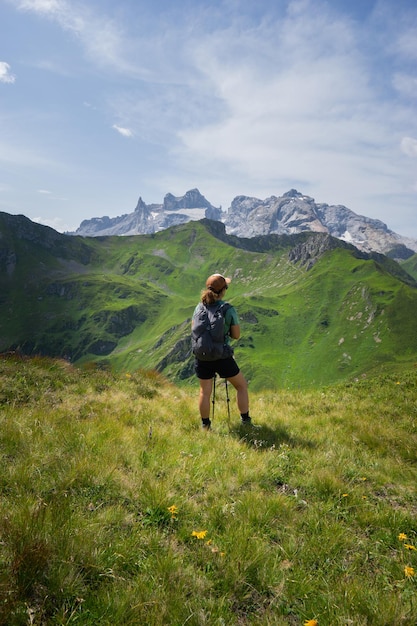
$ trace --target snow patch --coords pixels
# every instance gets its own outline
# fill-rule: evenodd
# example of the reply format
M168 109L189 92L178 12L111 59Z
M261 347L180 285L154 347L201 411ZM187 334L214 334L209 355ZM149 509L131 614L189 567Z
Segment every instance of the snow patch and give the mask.
M349 243L351 243L354 241L351 235L347 229L340 237L340 239L345 241Z
M191 208L189 209L179 209L174 212L180 214L187 216L192 220L199 220L205 218L205 213L206 209L204 208Z

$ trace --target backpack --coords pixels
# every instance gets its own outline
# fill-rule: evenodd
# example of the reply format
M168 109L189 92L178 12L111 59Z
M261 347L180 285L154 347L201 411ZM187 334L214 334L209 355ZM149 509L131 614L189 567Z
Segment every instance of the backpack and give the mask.
M227 303L217 304L209 306L200 303L193 317L193 323L191 336L192 350L193 354L201 361L212 361L227 358L233 355L233 349L225 342L224 319L224 315L231 305Z

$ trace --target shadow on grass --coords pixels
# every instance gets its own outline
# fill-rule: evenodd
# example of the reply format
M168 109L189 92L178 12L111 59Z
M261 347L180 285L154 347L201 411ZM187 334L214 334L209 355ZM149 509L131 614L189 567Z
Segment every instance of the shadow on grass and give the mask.
M273 429L265 425L256 426L240 424L230 429L230 434L244 443L249 447L253 448L260 451L266 450L277 447L283 444L293 447L313 448L314 444L308 440L292 436L283 428L278 427Z

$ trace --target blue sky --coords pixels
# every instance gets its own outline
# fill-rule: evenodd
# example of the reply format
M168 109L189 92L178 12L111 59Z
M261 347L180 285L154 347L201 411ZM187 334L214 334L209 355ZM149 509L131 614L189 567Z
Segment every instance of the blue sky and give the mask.
M345 205L357 213L382 220L394 231L417 239L417 4L416 0L121 0L0 0L0 211L23 215L61 231L75 229L83 219L107 215L112 217L133 211L140 195L146 203L160 203L167 192L179 196L195 186L213 204L227 209L237 194L263 198L282 195L292 187L322 203Z

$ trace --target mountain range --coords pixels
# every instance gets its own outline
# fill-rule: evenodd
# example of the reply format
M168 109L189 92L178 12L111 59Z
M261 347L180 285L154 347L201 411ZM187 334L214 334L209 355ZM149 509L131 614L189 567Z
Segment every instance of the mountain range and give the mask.
M238 309L243 334L235 345L236 357L253 389L316 386L368 375L375 369L392 368L417 359L417 254L400 263L380 253L361 251L347 242L322 232L305 232L288 235L273 234L242 238L226 232L225 224L216 220L191 221L147 235L92 237L69 236L33 222L25 217L0 213L0 352L13 351L24 354L62 357L82 367L91 364L121 372L155 369L179 384L195 384L190 341L190 319L208 275L218 271L233 278L227 298Z
M367 252L375 251L402 261L417 252L417 241L393 232L382 221L359 215L342 205L318 204L312 198L292 189L280 197L272 196L262 200L253 197L241 196L235 197L226 212L220 207L215 207L196 189L188 190L183 196L176 197L169 193L165 196L162 204L146 204L140 197L134 212L113 218L106 216L84 220L73 234L88 237L115 235L131 235L155 233L175 225L206 218L224 223L227 234L248 238L261 235L278 234L295 234L303 232L321 232L351 243L361 250Z

